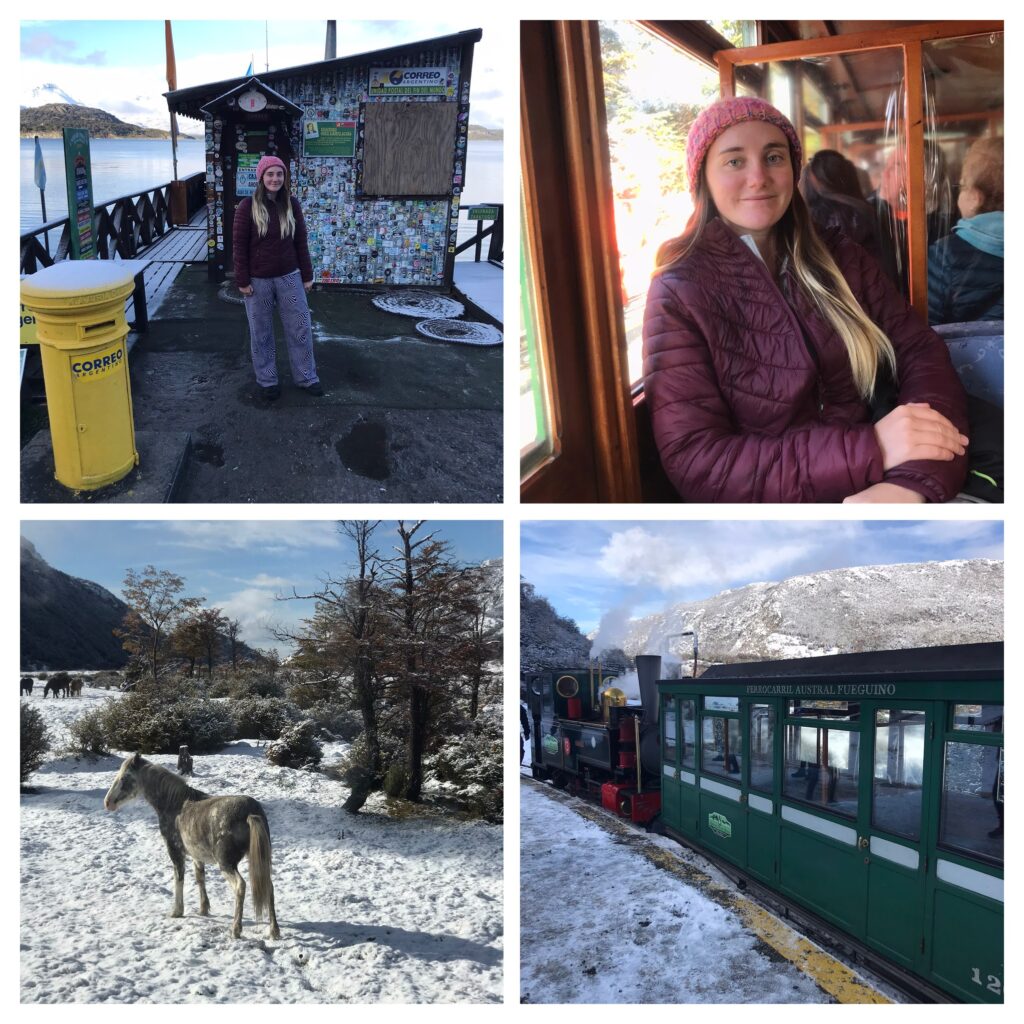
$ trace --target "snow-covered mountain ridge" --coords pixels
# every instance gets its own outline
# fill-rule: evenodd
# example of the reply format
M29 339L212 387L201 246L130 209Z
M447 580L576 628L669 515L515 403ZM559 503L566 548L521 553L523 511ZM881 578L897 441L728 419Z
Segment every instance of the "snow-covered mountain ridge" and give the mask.
M691 638L672 636L689 629L698 632L701 663L755 661L959 643L1003 640L1003 561L977 559L844 568L797 576L778 582L761 582L729 590L700 601L678 603L661 612L629 620L623 637L600 636L600 647L622 646L628 655L643 653L673 654L686 665L692 657Z

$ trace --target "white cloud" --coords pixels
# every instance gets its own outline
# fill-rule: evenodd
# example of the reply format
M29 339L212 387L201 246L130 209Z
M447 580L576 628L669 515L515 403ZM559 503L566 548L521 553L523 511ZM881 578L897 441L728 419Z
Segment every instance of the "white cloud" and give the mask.
M337 550L342 549L342 538L338 535L336 522L330 521L234 521L201 521L180 520L159 524L161 531L171 534L170 539L161 542L179 547L206 550L256 550L262 553L278 553L294 550L318 549Z
M829 523L802 523L798 531L788 524L725 521L714 523L671 524L667 530L649 524L615 532L601 549L597 565L609 576L630 585L652 586L664 591L698 587L709 590L759 580L774 579L793 571L798 571L812 554L859 529L859 524Z

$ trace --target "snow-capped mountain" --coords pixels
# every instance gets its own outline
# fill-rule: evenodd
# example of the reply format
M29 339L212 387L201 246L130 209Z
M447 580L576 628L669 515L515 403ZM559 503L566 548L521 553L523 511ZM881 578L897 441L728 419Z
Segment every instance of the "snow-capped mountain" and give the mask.
M23 92L20 104L22 108L42 106L47 104L56 103L78 106L84 105L67 93L59 86L53 83L46 83L34 87Z
M766 660L959 643L1003 640L1003 561L983 559L844 568L793 577L780 582L755 583L699 601L676 604L659 613L628 621L621 636L601 635L599 647L621 646L629 655L643 653L672 654L687 667L692 659L692 638L672 636L691 629L698 632L701 664Z

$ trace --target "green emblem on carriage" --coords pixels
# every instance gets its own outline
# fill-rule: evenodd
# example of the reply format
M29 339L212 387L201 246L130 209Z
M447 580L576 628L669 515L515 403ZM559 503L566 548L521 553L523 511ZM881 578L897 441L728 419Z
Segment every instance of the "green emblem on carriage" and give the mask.
M717 835L727 839L732 837L732 827L730 821L723 815L717 812L713 812L708 815L708 823L711 830Z
M543 747L546 753L553 755L557 755L559 752L559 745L557 736L548 735L543 738Z

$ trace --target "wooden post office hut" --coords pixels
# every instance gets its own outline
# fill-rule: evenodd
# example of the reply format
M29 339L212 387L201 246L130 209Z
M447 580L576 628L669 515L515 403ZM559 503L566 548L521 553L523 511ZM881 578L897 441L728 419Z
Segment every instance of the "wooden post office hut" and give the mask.
M219 282L230 272L232 220L237 203L255 190L255 168L262 154L277 155L288 165L291 192L302 204L316 283L343 286L403 286L451 288L461 195L465 182L473 47L483 33L474 30L385 49L166 93L170 111L205 123L210 278Z

